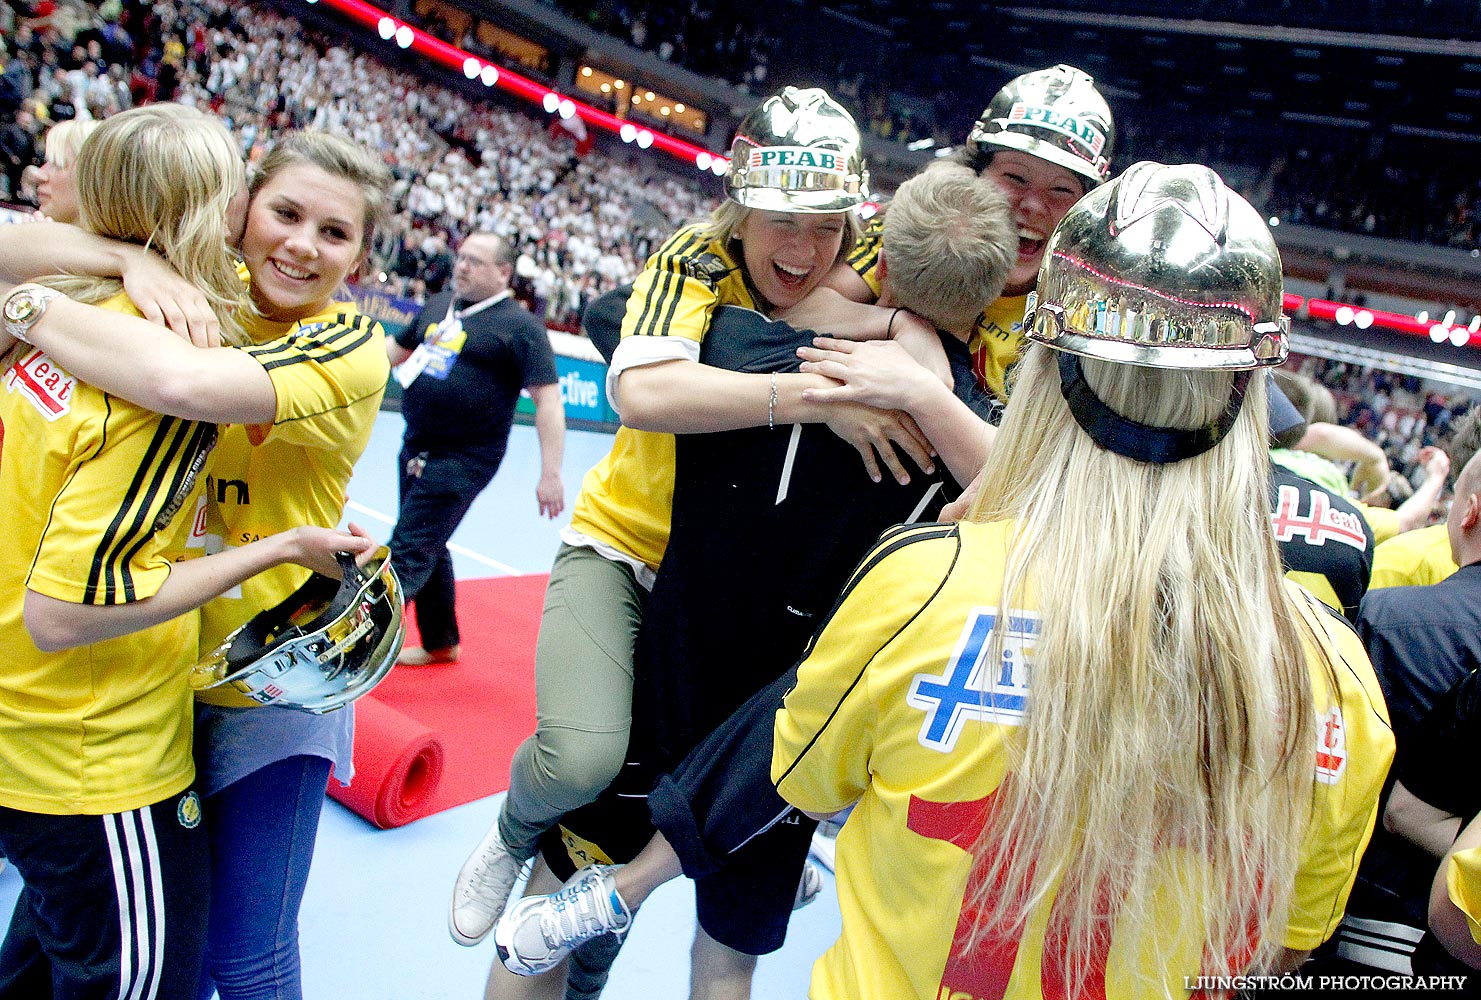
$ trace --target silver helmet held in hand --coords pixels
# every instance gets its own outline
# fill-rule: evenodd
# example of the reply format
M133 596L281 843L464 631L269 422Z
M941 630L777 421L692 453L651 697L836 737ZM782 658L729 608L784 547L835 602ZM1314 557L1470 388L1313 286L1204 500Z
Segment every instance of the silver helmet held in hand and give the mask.
M864 162L860 130L851 115L822 89L788 87L764 101L742 120L730 149L730 164L725 181L727 197L747 208L792 213L828 213L852 210L868 199L868 172Z
M371 690L392 669L404 639L402 587L391 565L389 550L382 546L364 570L350 556L341 554L342 579L316 575L276 607L260 613L221 642L213 653L192 669L189 683L196 690L228 686L261 705L280 705L320 714L343 707Z
M969 134L967 144L974 153L985 154L1001 148L1024 152L1069 170L1083 178L1087 190L1107 180L1116 135L1111 110L1087 73L1063 63L1052 68L1020 75L1003 87L990 103Z
M1247 369L1283 363L1286 356L1289 319L1282 312L1283 289L1281 263L1274 239L1262 216L1206 166L1140 162L1075 204L1050 236L1036 289L1029 301L1024 328L1031 339L1084 356L1154 367L1192 369Z

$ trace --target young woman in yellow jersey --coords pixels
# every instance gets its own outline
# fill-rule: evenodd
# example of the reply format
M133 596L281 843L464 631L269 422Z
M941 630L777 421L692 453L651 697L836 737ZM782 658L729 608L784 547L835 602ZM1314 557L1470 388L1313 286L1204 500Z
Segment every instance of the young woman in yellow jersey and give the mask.
M101 391L43 348L24 342L50 328L80 321L124 330L138 316L115 280L66 277L16 289L4 300L5 334L22 341L8 354L0 406L6 437L0 456L0 491L6 498L8 541L0 566L8 598L0 612L6 667L0 680L0 742L7 765L0 779L0 847L27 882L0 953L0 996L191 997L198 986L206 920L208 848L191 756L191 695L186 676L199 654L197 606L263 570L291 561L338 576L337 551L362 552L371 540L323 528L298 527L207 558L186 558L200 543L201 490L219 431L210 423L162 415ZM228 246L240 232L247 198L232 140L219 122L180 105L155 105L121 114L99 126L76 160L81 224L93 233L152 249L229 317L246 304ZM223 335L240 342L240 325L228 318Z
M69 364L134 402L177 415L227 422L208 484L204 545L230 551L291 525L336 525L342 514L350 472L368 440L389 371L380 326L337 297L347 276L364 261L391 185L387 168L347 139L308 131L283 136L254 172L241 255L250 273L251 305L244 324L251 343L242 349L197 349L152 323L98 324L80 310L40 325L35 334ZM301 995L297 921L330 765L343 783L352 777L352 711L316 716L282 707L255 707L230 695L207 691L197 712L196 754L212 851L212 908L204 996L295 998ZM287 567L256 577L207 605L201 613L201 650L207 651L259 611L274 606L304 582L304 573ZM172 289L154 305L155 315L192 318L203 340L210 340L217 321L197 297L186 294L151 259L131 256L129 250L84 244L71 248L81 259L72 266L110 267L108 254L122 253L135 281L151 289Z
M715 308L731 304L770 313L794 305L813 290L852 244L858 226L852 210L865 199L867 179L853 118L822 91L789 88L764 102L742 122L732 148L726 200L706 222L681 228L649 261L634 285L608 376L609 396L625 421L608 456L587 475L551 572L537 651L538 728L513 758L510 789L497 822L466 863L455 884L449 924L453 939L470 946L485 938L503 909L522 863L535 854L537 838L562 815L592 801L614 778L624 758L631 719L633 645L647 592L667 544L673 485L674 434L823 421L856 446L876 479L880 461L901 476L895 445L929 468L927 448L898 417L851 404L836 409L801 402L802 390L827 383L817 376L746 374L706 366L697 360Z
M1381 694L1361 644L1343 620L1285 581L1269 523L1265 369L1286 357L1279 253L1260 216L1205 167L1140 163L1078 203L1053 232L1026 323L1031 345L967 520L891 531L856 573L810 649L775 721L772 777L785 799L814 814L857 804L837 843L842 939L815 965L810 994L814 998L1166 997L1227 992L1218 977L1293 968L1335 929L1352 886L1394 746Z

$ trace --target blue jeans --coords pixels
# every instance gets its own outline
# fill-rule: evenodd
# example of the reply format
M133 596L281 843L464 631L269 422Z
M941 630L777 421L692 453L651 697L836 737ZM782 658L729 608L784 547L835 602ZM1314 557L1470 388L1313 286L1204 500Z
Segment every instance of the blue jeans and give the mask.
M210 911L205 972L198 997L208 1000L214 988L223 1000L302 1000L298 915L309 872L331 762L321 757L300 755L267 765L206 799L204 807L212 854L212 903Z

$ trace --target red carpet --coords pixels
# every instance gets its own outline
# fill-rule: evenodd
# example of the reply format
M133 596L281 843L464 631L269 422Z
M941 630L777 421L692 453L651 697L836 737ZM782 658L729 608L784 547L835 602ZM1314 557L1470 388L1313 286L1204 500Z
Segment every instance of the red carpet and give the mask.
M356 776L348 789L331 780L330 795L381 828L399 825L506 789L512 752L535 727L534 676L535 646L547 578L546 574L459 581L457 587L462 652L459 664L398 668L356 707ZM410 612L406 645L420 644Z

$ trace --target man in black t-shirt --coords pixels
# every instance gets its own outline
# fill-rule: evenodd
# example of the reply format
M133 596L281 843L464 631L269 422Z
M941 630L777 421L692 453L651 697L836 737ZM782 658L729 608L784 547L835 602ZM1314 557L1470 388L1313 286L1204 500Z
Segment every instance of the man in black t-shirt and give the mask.
M387 342L388 353L404 392L401 406L406 428L400 456L400 510L390 543L393 563L409 601L414 600L422 646L404 649L398 662L411 665L457 661L459 650L452 560L446 544L472 503L494 475L504 455L520 390L527 389L534 401L542 467L536 494L540 512L553 519L565 507L560 471L565 421L553 353L544 326L508 294L514 258L507 242L494 234L473 234L463 241L452 272L452 291L430 298L413 324Z

